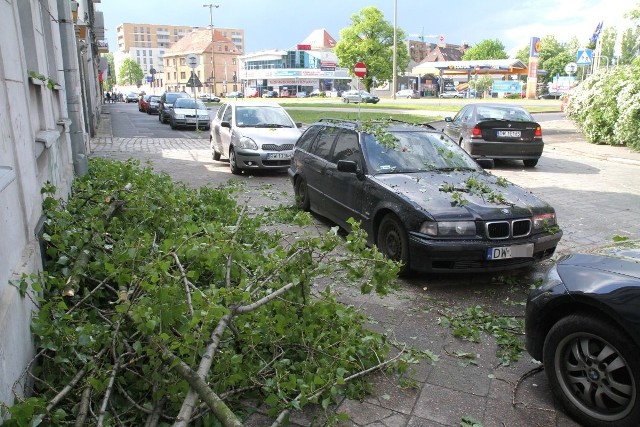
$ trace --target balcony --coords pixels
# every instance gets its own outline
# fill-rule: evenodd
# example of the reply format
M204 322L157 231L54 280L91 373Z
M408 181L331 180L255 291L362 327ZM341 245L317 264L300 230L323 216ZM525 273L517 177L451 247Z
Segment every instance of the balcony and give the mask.
M103 53L108 53L109 51L108 39L103 39L101 40L97 40L96 43L98 50L98 52Z

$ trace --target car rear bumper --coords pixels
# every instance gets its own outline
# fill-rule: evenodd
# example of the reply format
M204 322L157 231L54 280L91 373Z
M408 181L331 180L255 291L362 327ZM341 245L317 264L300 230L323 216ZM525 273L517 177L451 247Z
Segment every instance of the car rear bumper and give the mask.
M411 269L422 272L446 272L450 273L489 272L500 271L528 267L537 262L547 259L552 256L562 235L562 231L552 235L544 234L533 237L506 242L498 240L490 241L461 240L456 241L427 239L416 233L409 235L409 248ZM500 260L487 260L487 253L490 248L527 244L531 242L534 246L532 257L520 258L511 258Z
M541 157L543 151L544 145L543 141L538 142L534 141L530 142L496 142L480 140L463 141L463 147L473 158L481 158L483 157L495 159L514 159L518 160L525 159L537 159Z

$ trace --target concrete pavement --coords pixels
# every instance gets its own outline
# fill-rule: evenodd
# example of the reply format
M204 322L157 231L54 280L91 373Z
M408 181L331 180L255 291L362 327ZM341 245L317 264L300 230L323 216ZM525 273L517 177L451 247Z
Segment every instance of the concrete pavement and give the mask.
M475 420L485 427L518 426L532 427L545 426L565 427L578 426L559 409L553 399L544 373L536 371L540 365L524 353L518 361L505 366L500 364L498 339L484 332L478 343L454 338L450 328L442 325L442 318L459 316L467 307L478 307L495 317L522 319L523 306L529 287L544 274L550 263L545 263L532 270L514 275L473 275L413 277L401 281L401 289L387 297L364 296L335 282L331 284L343 302L357 307L369 318L369 327L387 335L398 349L407 344L420 351L429 351L439 359L431 364L423 360L413 365L409 378L401 378L395 373L378 373L371 375L372 394L362 401L343 399L330 410L348 414L351 420L342 425L369 427L430 427L459 426L465 420ZM521 165L507 164L492 171L534 191L556 207L565 234L559 252L596 247L605 243L614 234L626 234L633 238L640 238L640 232L633 220L640 217L640 155L624 148L588 144L571 123L565 120L545 122L543 129L546 145L542 161L535 170L523 171ZM292 191L285 175L266 175L234 177L228 172L228 164L213 161L210 156L207 139L181 139L111 138L107 114L95 138L91 140L92 155L124 160L130 157L151 161L154 167L192 185L217 184L233 178L243 180L249 188L244 196L251 198L256 205L291 203ZM322 425L325 415L318 407L291 414L290 425L302 427ZM245 425L258 427L272 424L261 408L256 408ZM575 199L563 204L566 193L559 194L558 189L571 190ZM616 182L623 181L619 189L605 188ZM331 225L318 219L318 226L327 228ZM591 193L580 193L575 187L582 187ZM605 218L593 210L606 210ZM591 190L588 180L599 186ZM630 206L613 207L626 202ZM329 284L318 283L319 288Z

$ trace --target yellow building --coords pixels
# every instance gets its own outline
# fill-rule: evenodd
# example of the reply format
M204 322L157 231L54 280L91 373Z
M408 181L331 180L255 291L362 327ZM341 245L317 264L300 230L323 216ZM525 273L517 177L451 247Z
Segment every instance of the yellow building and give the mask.
M164 58L169 49L187 35L199 31L207 31L211 34L210 27L201 28L197 27L138 23L122 23L117 26L117 50L114 54L114 59L116 75L125 58L130 58L134 60L140 65L148 81L153 77L153 87L163 89L164 81L166 74L164 70L165 63ZM230 42L237 51L243 52L245 39L244 30L238 29L215 28L216 37L223 37L226 42ZM209 64L211 63L209 56Z
M164 59L164 70L162 77L165 89L169 91L185 91L198 94L213 93L218 95L231 91L237 91L239 83L237 78L238 58L242 53L230 39L223 36L222 32L216 29L213 33L210 29L198 29L186 35L165 52ZM190 79L192 70L197 78L196 82L202 83L194 90L186 84ZM198 57L197 66L192 69L187 62L187 58L189 54L194 54Z

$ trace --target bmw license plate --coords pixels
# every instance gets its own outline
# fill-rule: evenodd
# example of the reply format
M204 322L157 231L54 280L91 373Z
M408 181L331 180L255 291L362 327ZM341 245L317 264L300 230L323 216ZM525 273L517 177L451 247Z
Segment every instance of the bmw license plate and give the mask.
M494 260L516 258L524 258L533 256L533 252L534 246L532 242L528 244L518 245L498 247L491 247L487 249L487 260Z
M270 160L277 160L281 159L288 160L291 158L291 155L287 153L268 153L267 155L267 159Z
M498 137L511 138L520 138L521 136L521 131L511 131L513 130L501 131L500 130L496 132Z
M197 123L195 118L187 118L186 121L186 123L193 124Z

